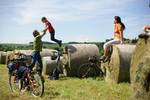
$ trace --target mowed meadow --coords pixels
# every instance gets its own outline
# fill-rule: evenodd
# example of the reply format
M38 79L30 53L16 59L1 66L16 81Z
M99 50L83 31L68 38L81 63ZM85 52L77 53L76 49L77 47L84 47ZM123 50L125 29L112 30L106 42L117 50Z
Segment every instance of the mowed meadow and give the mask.
M0 67L0 100L129 100L131 97L131 88L129 83L111 84L107 84L104 80L103 78L97 77L96 79L90 78L85 79L81 79L73 77L66 77L62 75L61 75L59 80L49 80L47 77L49 76L45 76L46 81L45 82L45 89L43 97L34 97L29 93L27 92L22 94L14 93L11 92L9 87L8 80L8 71L6 67L6 66L1 64Z

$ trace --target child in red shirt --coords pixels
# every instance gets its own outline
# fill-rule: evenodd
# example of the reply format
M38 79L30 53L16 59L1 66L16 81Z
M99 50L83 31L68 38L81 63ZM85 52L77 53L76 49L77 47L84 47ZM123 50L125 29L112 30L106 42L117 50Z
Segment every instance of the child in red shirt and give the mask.
M61 47L62 41L61 40L57 40L55 37L55 31L53 27L49 21L48 21L46 17L42 17L41 21L44 23L45 23L45 27L47 27L43 30L48 30L51 35L51 40L54 41L59 44L60 48Z

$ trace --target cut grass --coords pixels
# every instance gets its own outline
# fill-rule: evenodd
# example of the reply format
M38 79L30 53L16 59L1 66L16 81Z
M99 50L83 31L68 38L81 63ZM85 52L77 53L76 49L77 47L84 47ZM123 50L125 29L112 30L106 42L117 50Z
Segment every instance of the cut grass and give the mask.
M82 80L78 78L71 78L62 76L61 75L60 80L52 81L48 79L47 80L47 76L44 78L46 79L45 84L45 89L44 96L40 98L41 97L36 97L36 98L32 96L28 93L20 94L11 93L8 82L8 73L7 69L4 65L0 65L0 97L2 97L1 100L41 100L50 100L48 99L55 100L129 100L131 95L130 85L129 83L125 83L110 85L105 82L102 78L98 78L95 80L91 78L83 79Z

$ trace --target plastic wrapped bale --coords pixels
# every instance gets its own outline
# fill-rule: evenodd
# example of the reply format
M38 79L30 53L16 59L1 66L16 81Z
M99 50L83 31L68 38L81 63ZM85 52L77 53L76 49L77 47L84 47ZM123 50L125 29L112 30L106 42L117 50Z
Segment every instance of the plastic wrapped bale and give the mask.
M50 75L52 74L53 70L56 66L56 60L52 60L51 57L43 57L42 61L43 59L43 74ZM62 57L60 57L60 71L62 74Z
M6 64L6 57L7 53L2 51L0 51L0 64Z
M88 62L88 58L92 56L99 56L99 51L98 47L94 44L70 44L68 45L64 48L65 55L64 53L63 58L63 71L66 76L78 76L77 73L78 73L78 69L80 65Z
M123 44L125 45L113 45L112 52L110 59L110 61L103 63L101 64L103 65L101 65L104 70L105 67L106 76L105 78L106 82L111 83L109 84L116 83L130 81L130 70L129 72L130 67L131 57L133 52L135 48L135 45Z
M130 73L131 77L131 85L133 90L134 96L135 99L139 99L137 98L144 100L150 100L150 33L146 33L148 34L141 34L136 45L136 47L132 57Z

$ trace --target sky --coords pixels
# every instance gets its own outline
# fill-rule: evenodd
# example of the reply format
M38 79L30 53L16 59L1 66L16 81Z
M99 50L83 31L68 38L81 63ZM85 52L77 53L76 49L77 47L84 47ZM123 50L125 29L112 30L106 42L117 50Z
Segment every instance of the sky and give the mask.
M113 38L114 26L113 22L114 20L114 16L120 16L122 20L126 27L126 29L124 32L124 37L132 39L137 38L138 36L143 30L144 25L150 25L150 8L149 6L150 0L0 0L0 23L1 21L0 28L0 43L28 43L33 41L33 37L32 32L36 29L40 31L44 29L44 25L41 21L41 17L45 16L51 23L55 29L56 32L55 37L62 40L64 42L102 42L108 39ZM51 42L49 33L47 32L45 36L44 36L42 40Z

